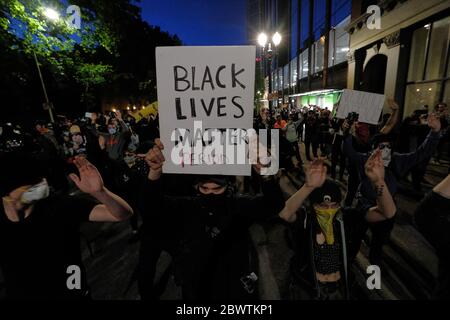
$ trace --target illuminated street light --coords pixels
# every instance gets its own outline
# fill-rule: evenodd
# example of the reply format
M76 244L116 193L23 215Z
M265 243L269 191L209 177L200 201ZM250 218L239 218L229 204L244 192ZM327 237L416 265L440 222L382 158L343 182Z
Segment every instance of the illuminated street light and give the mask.
M48 109L50 120L53 124L54 120L52 109L53 107L48 97L45 85L37 57L36 53L33 49L33 54L40 80L44 95L45 99L45 108ZM43 8L43 13L46 18L50 20L55 21L59 20L60 17L58 12L55 10L51 8Z
M49 19L53 21L55 21L59 20L60 17L58 12L55 10L51 8L44 8L43 14Z
M264 33L260 33L258 37L258 42L261 47L265 47L266 44L268 39L266 34Z
M280 34L277 32L273 35L272 40L273 44L276 46L278 46L281 42L281 38L282 38Z
M277 52L277 47L281 42L282 38L280 32L275 32L272 37L270 42L266 33L262 32L258 36L257 41L258 39L258 43L262 48L262 52L261 56L264 61L263 61L262 65L264 69L263 74L266 74L266 67L268 68L268 86L269 96L272 92L272 59L276 60L276 65L278 65ZM272 110L272 99L268 98L269 102L269 109ZM257 93L259 97L262 93L258 91ZM273 52L273 47L276 49ZM266 66L266 61L268 62Z

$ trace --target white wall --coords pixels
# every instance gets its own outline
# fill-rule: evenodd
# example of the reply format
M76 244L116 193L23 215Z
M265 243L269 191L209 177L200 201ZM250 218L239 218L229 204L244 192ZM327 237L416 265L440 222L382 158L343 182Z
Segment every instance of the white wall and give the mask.
M377 30L369 30L365 24L360 30L356 30L350 37L350 49L353 50L364 47L381 39L398 30L409 26L430 16L440 12L450 7L450 0L409 0L398 5L392 11L384 13L381 19L381 29Z

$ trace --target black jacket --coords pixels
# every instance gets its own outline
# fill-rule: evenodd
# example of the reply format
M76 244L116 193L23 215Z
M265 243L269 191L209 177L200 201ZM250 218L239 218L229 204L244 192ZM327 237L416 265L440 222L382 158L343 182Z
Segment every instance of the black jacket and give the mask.
M230 190L224 198L214 207L208 207L199 196L167 196L163 194L165 181L164 176L158 181L146 181L143 186L144 212L144 232L152 238L153 245L170 253L174 260L176 278L181 282L184 298L191 300L204 299L213 300L234 298L239 299L248 298L248 293L244 290L240 278L255 270L250 270L248 229L253 223L266 220L278 214L284 206L284 202L279 184L274 181L264 182L262 186L263 194L254 196L237 194Z
M316 276L316 270L314 254L314 243L319 226L314 212L310 211L303 207L299 213L294 230L294 242L296 255L292 264L293 273L298 281L300 281L302 287L306 289L311 294L311 298L318 299L321 295L319 283ZM350 265L354 260L359 249L360 243L360 233L363 229L365 223L357 213L353 210L342 210L336 214L333 224L334 229L335 241L339 241L340 245L340 272L343 285L348 299L349 298L350 284L349 273Z

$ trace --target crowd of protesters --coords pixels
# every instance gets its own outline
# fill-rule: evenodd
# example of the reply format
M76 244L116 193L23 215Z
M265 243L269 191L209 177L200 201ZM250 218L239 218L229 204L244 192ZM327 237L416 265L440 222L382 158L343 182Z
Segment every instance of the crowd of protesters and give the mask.
M303 299L352 299L352 278L350 265L354 262L368 228L371 232L369 260L373 265L381 265L383 248L390 236L398 209L395 201L399 181L411 174L412 184L417 193L422 191L426 169L432 158L437 163L441 163L449 143L449 114L446 104L438 104L434 110L417 110L399 124L399 106L391 99L388 104L391 110L378 125L369 125L358 121L358 114L352 113L345 119L336 119L334 112L317 106L273 108L260 108L254 122L254 129L280 129L280 174L269 176L258 175L262 167L259 163L252 167L251 187L244 193L237 191L236 177L207 175L178 175L162 173L164 147L159 138L158 116L148 116L137 121L131 114L111 113L89 113L77 120L59 116L53 124L38 120L32 129L9 123L2 124L0 134L0 188L3 204L0 208L0 266L5 282L8 299L82 299L90 296L81 257L79 227L82 222L117 222L130 218L131 231L141 241L137 273L139 292L142 299L158 299L166 287L164 281L155 283L156 266L163 250L172 255L172 266L169 270L182 290L183 299L192 300L258 299L258 264L250 244L248 228L255 223L262 223L268 228L276 224L287 225L293 232L295 257L291 260L292 282L302 293ZM416 212L418 227L436 248L440 260L439 283L434 298L449 298L450 200L450 180L448 176L424 197ZM278 178L282 172L292 174L304 184L285 201ZM83 278L81 289L73 290L67 287L67 266L81 266ZM435 211L428 213L426 207L432 200L439 204ZM301 151L304 145L304 159Z

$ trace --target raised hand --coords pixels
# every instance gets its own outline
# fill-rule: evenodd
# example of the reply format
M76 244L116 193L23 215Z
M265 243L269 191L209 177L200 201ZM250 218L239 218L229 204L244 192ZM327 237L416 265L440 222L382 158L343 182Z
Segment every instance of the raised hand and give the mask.
M391 110L393 111L397 111L399 109L399 105L391 98L387 100L388 105Z
M164 147L162 143L158 137L156 140L155 138L155 144L152 149L151 149L144 155L138 155L138 157L143 157L150 168L149 177L150 180L158 180L162 172L162 167L164 163L165 159L162 153L162 151Z
M326 179L327 169L327 168L324 164L324 159L320 158L319 159L315 159L307 166L305 174L306 179L305 186L311 188L318 188L322 186Z
M79 172L79 177L75 174L70 174L69 176L71 179L81 191L87 193L92 194L100 192L104 190L104 186L102 178L96 167L90 163L87 159L81 156L77 156L74 161L74 165L75 164Z
M369 158L366 162L365 167L365 173L369 180L373 183L383 182L384 181L385 171L384 163L383 163L381 151L380 149L377 149Z
M427 121L428 121L428 125L431 129L431 130L435 132L439 132L441 129L441 123L439 117L434 113L429 113Z
M104 137L105 136L100 135L98 139L99 145L101 150L104 150L106 147L106 141Z

